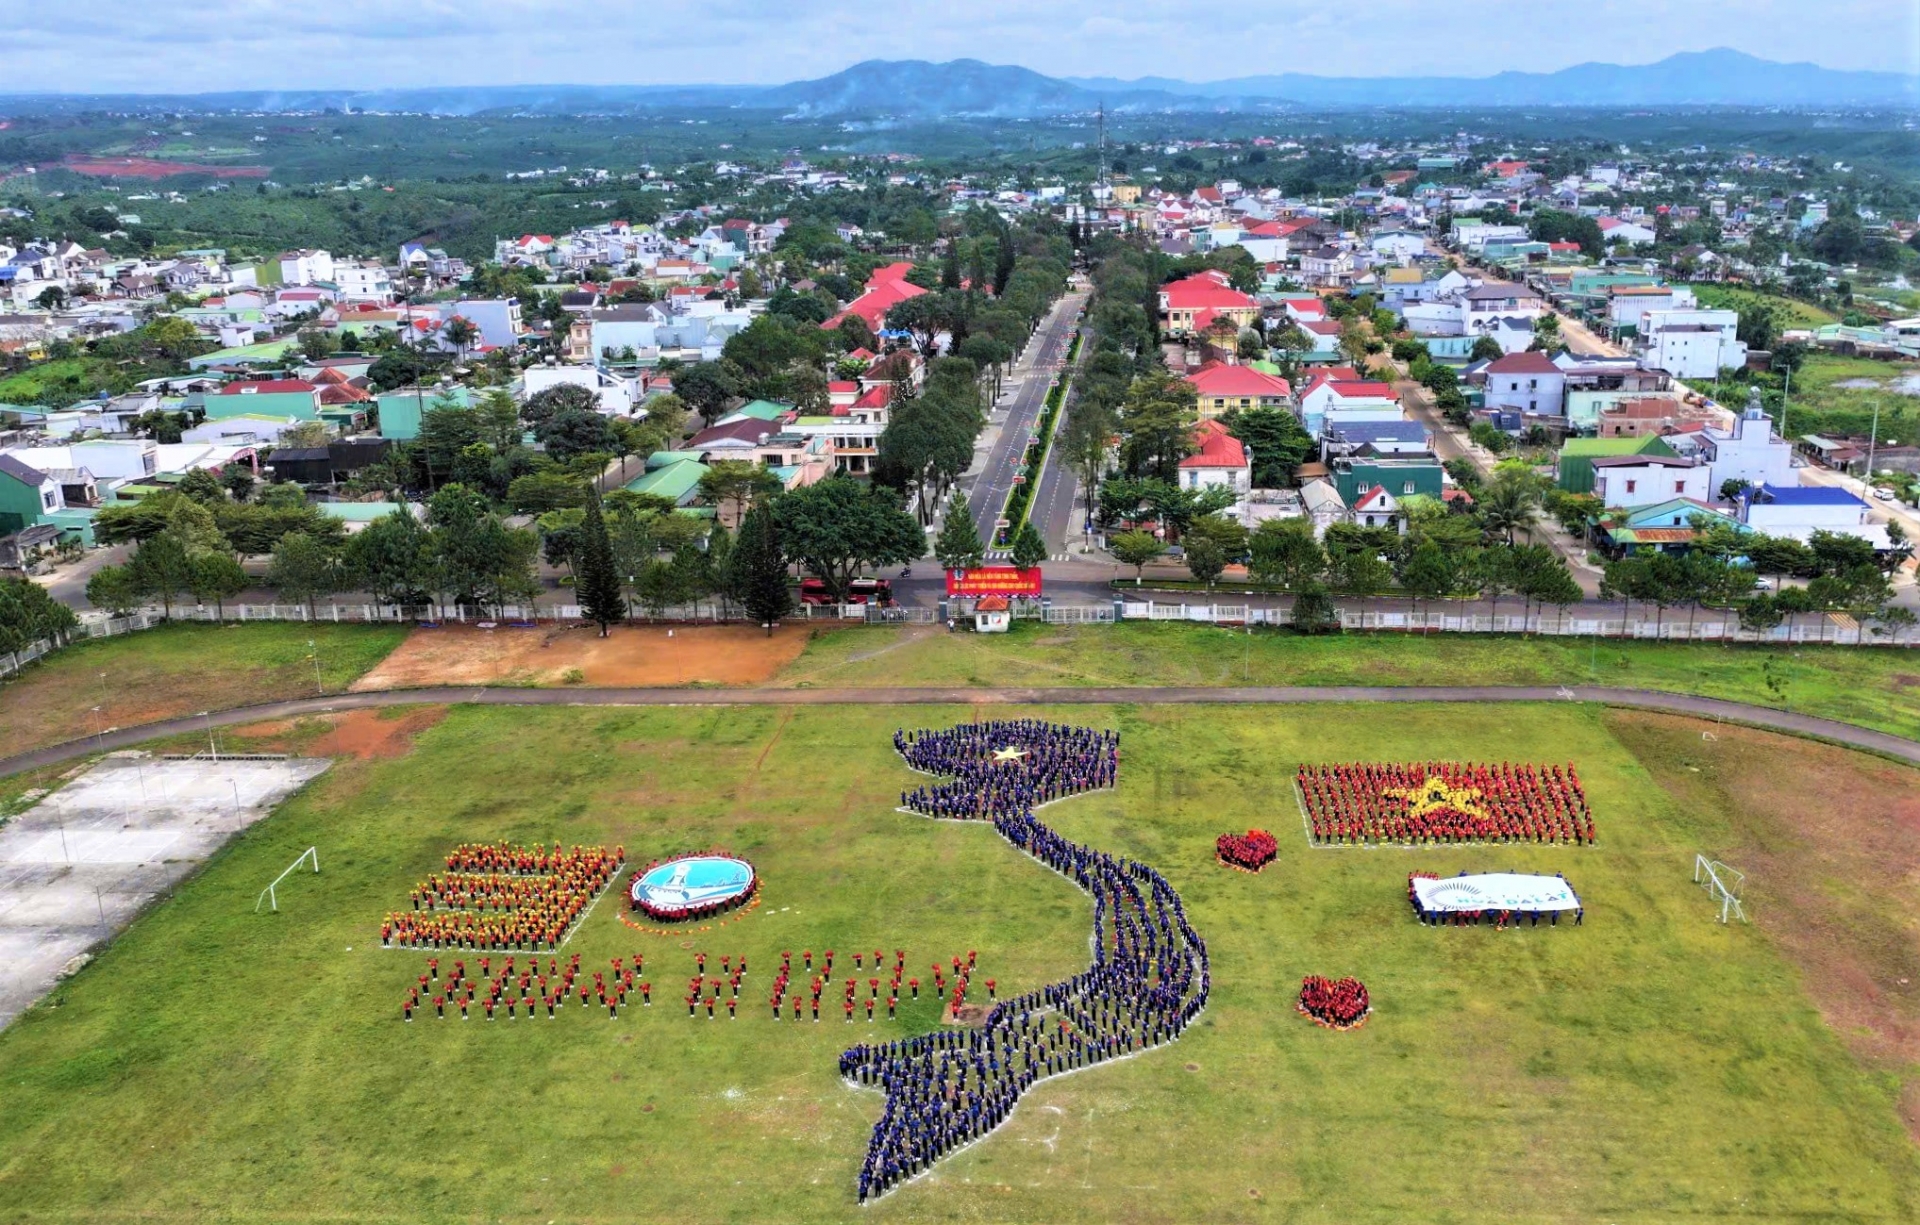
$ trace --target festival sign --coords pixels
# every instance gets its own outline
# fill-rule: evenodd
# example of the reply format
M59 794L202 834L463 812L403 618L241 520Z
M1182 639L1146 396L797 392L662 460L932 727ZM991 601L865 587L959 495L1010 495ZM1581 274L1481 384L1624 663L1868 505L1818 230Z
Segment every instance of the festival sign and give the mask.
M946 593L948 597L974 598L995 595L1011 597L1040 597L1042 587L1042 573L1039 568L999 567L949 570L947 574Z

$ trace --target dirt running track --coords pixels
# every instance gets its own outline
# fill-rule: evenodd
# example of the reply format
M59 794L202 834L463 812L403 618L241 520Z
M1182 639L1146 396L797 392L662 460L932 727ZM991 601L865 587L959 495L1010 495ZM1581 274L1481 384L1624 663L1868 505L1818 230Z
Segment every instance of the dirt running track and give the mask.
M1822 740L1920 766L1920 742L1827 719L1723 700L1635 689L1524 687L1200 687L699 689L539 689L436 686L383 692L362 692L265 704L119 729L0 759L0 776L134 745L156 737L202 732L210 722L217 727L354 710L417 704L541 705L545 706L916 705L1313 704L1319 703L1528 702L1577 701L1720 720Z
M569 671L580 673L574 684L599 688L674 686L696 684L751 685L766 682L800 655L810 637L807 627L781 626L770 636L758 628L736 626L616 627L603 639L591 627L542 625L530 628L458 626L414 630L401 645L351 687L366 692L450 684L564 684Z

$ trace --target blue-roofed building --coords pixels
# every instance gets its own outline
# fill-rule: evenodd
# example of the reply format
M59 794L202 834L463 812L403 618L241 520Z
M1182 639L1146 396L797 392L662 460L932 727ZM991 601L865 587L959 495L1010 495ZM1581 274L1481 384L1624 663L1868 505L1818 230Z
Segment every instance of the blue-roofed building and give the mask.
M1743 497L1739 516L1748 527L1771 536L1808 540L1817 530L1867 539L1878 552L1893 548L1885 526L1870 522L1869 504L1845 489L1821 485L1781 486L1767 484Z
M1327 424L1321 442L1322 461L1326 461L1336 456L1353 455L1393 455L1430 453L1433 449L1433 437L1430 429L1420 422L1404 420L1400 421L1360 421Z

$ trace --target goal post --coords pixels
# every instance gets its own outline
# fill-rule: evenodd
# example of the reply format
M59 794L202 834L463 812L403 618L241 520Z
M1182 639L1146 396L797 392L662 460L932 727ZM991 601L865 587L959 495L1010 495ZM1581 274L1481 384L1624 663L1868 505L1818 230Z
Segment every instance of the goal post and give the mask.
M1702 854L1696 854L1693 875L1694 883L1699 884L1720 907L1720 921L1725 924L1735 917L1744 923L1750 922L1740 897L1746 879L1745 874L1721 861L1711 860Z
M265 902L269 904L271 911L277 913L277 885L305 864L310 862L313 874L318 874L320 870L317 854L317 847L310 846L261 892L257 899L254 913L258 913L261 903Z

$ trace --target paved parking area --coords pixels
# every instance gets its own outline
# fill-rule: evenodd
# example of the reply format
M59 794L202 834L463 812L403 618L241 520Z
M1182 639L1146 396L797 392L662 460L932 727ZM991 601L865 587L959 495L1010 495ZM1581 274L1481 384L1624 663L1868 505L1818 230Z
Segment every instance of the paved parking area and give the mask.
M194 871L223 841L259 818L329 766L322 759L164 761L137 754L115 754L94 766L0 829L0 1028L53 988L63 967L125 926L151 900Z

